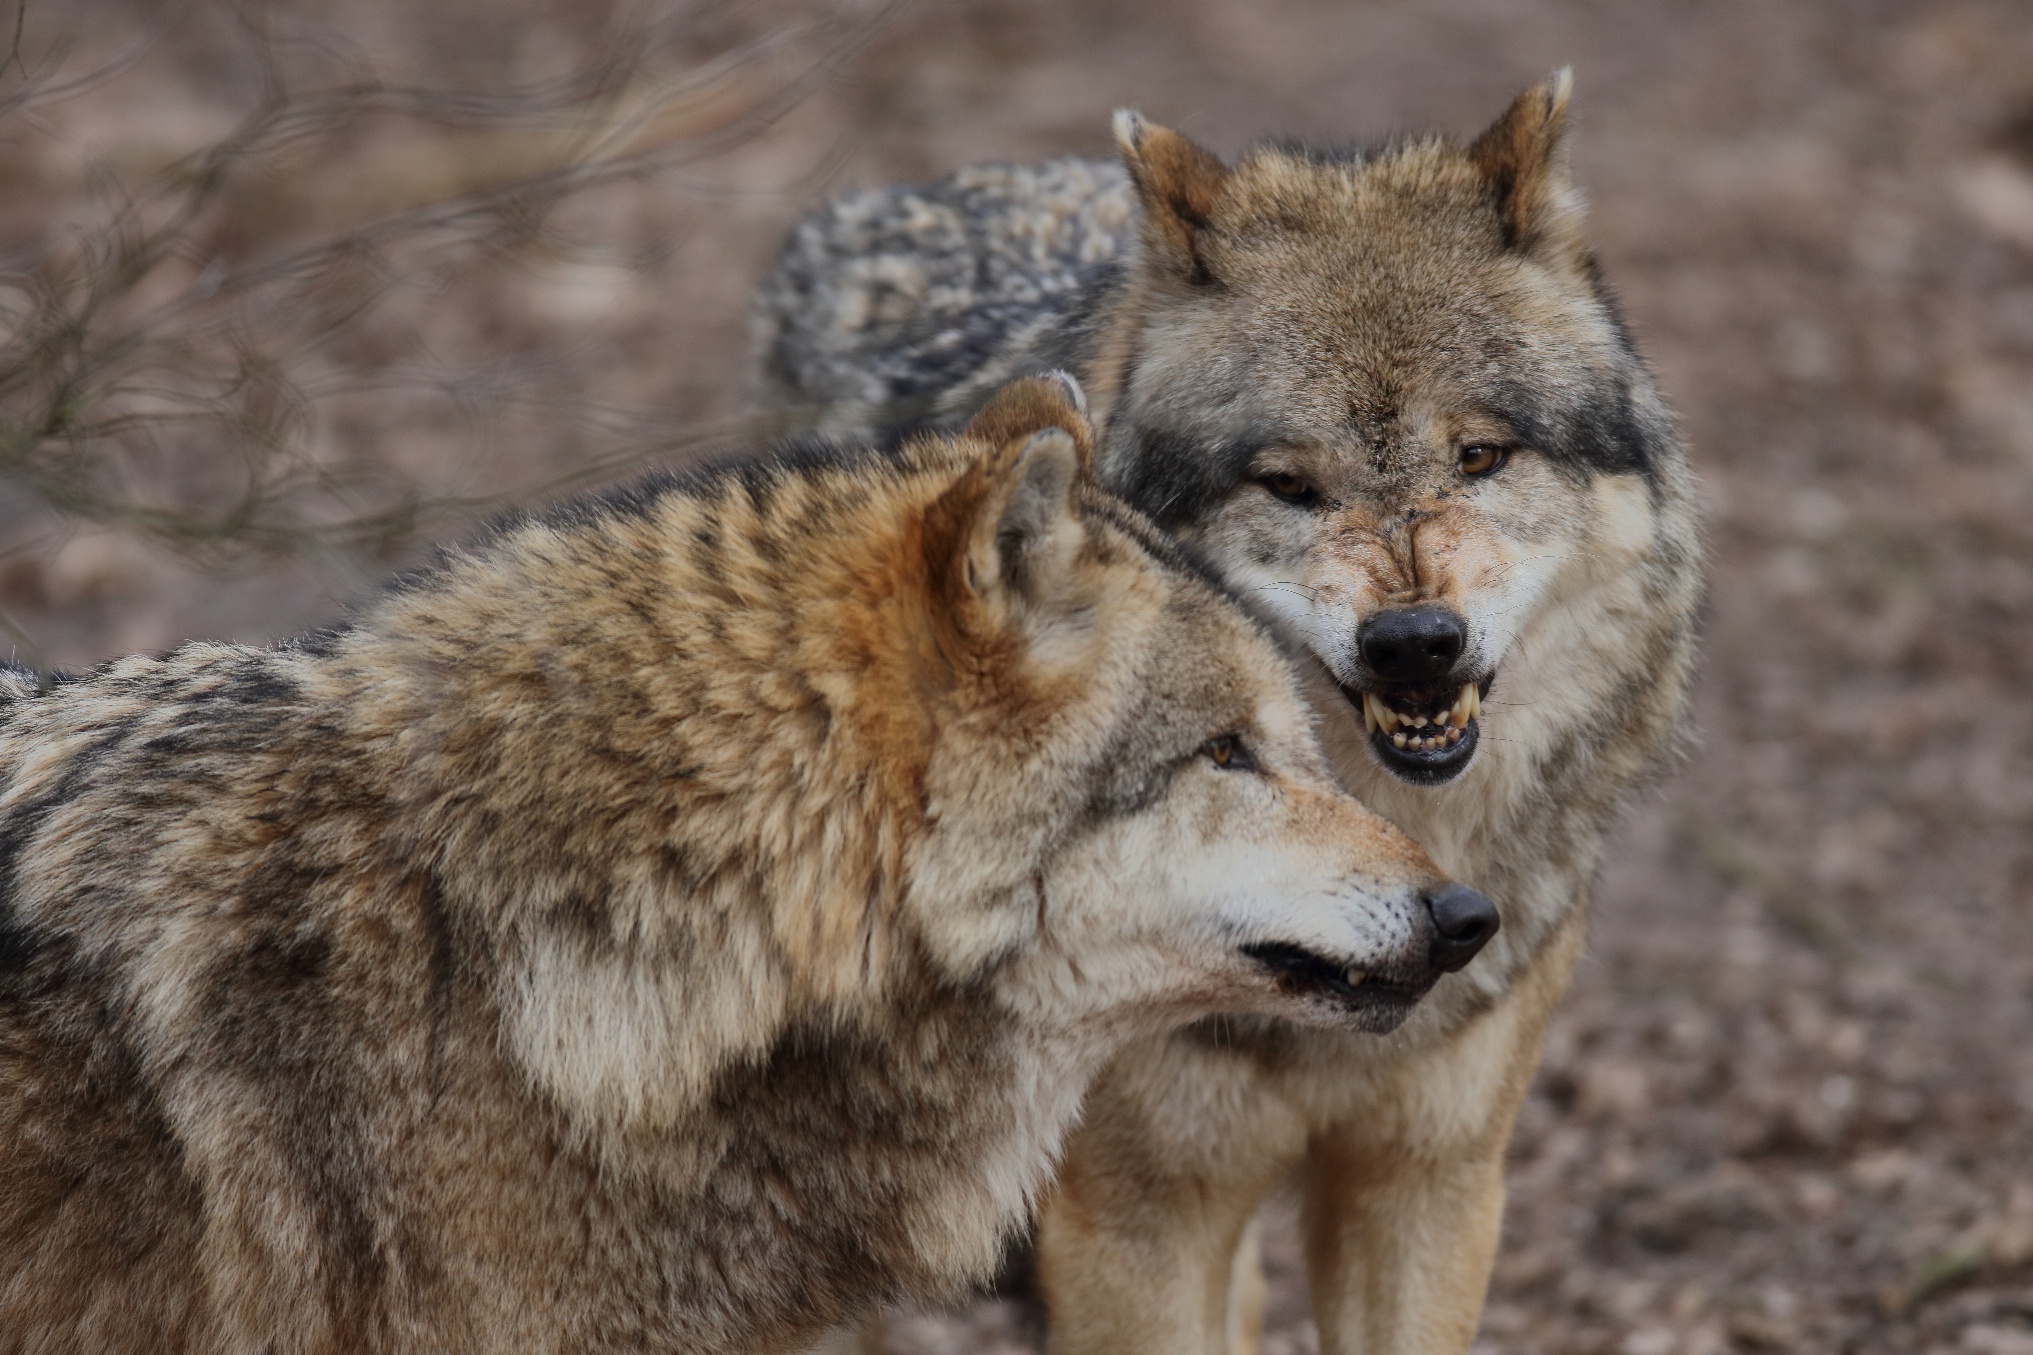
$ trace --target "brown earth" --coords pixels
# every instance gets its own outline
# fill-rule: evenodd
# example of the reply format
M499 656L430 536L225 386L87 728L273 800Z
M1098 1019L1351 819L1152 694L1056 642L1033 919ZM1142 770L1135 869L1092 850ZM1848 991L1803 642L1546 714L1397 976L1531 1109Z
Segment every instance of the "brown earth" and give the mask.
M578 244L433 263L395 286L336 364L357 375L421 362L494 374L457 403L318 403L306 417L333 451L448 492L529 491L599 445L714 420L739 408L745 288L798 208L832 188L936 173L970 160L1104 152L1108 111L1130 104L1229 153L1268 133L1342 142L1432 126L1468 133L1553 66L1576 67L1579 177L1589 192L1606 267L1692 433L1709 515L1713 586L1696 758L1628 820L1604 870L1589 960L1556 1027L1512 1152L1512 1210L1479 1351L1692 1355L1737 1351L2033 1353L2033 706L2033 256L2033 17L2021 0L1351 3L1347 0L986 0L908 11L763 136L568 206ZM223 575L186 566L118 530L63 530L29 495L0 495L0 601L52 660L74 663L201 634L262 640L327 617L380 566L321 554ZM188 22L119 81L0 129L0 249L48 227L99 164L149 167L213 134L253 95L223 26ZM600 9L534 0L409 6L345 0L275 14L350 40L375 60L475 87L553 69L591 42ZM253 250L473 165L426 134L366 131L326 143L236 210L208 247ZM1017 1342L1009 1312L987 1304L969 1313L900 1316L890 1340L897 1352L1003 1348ZM1285 1208L1269 1243L1276 1288L1267 1353L1313 1350ZM793 4L717 17L696 36L702 52L818 10ZM76 0L92 23L78 62L140 25L141 9Z

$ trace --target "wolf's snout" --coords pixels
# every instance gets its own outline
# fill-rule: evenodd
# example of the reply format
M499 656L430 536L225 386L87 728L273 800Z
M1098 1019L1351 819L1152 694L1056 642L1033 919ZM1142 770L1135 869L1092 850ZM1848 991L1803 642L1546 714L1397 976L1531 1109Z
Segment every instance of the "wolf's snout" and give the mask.
M1358 651L1366 667L1380 680L1397 683L1425 683L1448 677L1466 647L1467 629L1464 620L1451 609L1435 606L1385 610L1364 621L1358 633Z
M1434 969L1448 972L1456 971L1467 965L1500 928L1500 919L1497 909L1484 895L1465 885L1450 883L1426 895L1425 899L1435 930L1428 961Z

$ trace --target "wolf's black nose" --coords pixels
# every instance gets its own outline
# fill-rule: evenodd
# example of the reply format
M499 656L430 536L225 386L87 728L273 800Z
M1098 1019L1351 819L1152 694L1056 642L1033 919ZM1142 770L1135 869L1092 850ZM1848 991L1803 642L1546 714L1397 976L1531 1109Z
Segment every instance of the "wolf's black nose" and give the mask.
M1429 954L1429 963L1436 968L1449 973L1464 968L1498 931L1501 921L1496 908L1486 897L1466 885L1451 883L1428 894L1425 900L1437 930Z
M1466 625L1451 609L1433 606L1380 611L1362 624L1358 633L1358 650L1367 669L1383 681L1411 683L1435 681L1447 677L1467 645Z

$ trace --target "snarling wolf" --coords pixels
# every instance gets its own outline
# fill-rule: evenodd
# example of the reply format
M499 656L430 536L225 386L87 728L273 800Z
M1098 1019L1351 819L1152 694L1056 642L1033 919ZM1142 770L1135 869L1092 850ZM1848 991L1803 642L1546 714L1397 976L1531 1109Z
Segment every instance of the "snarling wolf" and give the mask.
M819 450L660 482L521 521L388 593L344 629L271 650L211 644L116 663L48 690L9 674L0 709L0 1352L780 1352L878 1300L950 1292L988 1269L1040 1186L1090 1075L1123 1043L1213 1011L1247 1011L1387 1031L1491 930L1494 909L1333 785L1280 647L1198 565L1078 473L1089 432L1065 380L1019 383L960 436L877 457Z
M795 231L758 304L762 382L828 428L937 427L965 417L989 385L1042 364L1072 367L1094 396L1101 479L1200 551L1310 652L1313 697L1340 781L1499 904L1503 935L1389 1040L1230 1018L1151 1039L1123 1055L1097 1085L1038 1235L1037 1257L1057 1352L1212 1351L1247 1324L1248 1227L1265 1191L1296 1173L1323 1352L1464 1351L1475 1330L1500 1227L1503 1151L1553 1007L1582 945L1585 904L1607 829L1636 786L1671 759L1686 706L1701 586L1696 516L1681 440L1599 274L1565 162L1565 73L1526 93L1472 143L1429 136L1351 152L1268 144L1231 166L1179 134L1123 113L1115 124L1122 162L969 169L929 188L872 190L822 208Z

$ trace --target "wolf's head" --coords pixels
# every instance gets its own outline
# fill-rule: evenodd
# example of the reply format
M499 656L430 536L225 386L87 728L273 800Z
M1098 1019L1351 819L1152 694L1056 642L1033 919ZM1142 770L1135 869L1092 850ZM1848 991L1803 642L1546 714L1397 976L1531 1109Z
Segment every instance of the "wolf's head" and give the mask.
M933 705L936 738L922 776L929 830L913 851L909 925L952 978L1006 965L1021 976L1018 1000L1105 1022L1128 1011L1161 1022L1214 1010L1257 1011L1376 1030L1393 1028L1442 973L1463 965L1497 927L1494 909L1474 892L1446 880L1410 839L1336 789L1323 763L1294 674L1280 648L1214 578L1134 512L1090 486L1083 468L1087 425L1070 377L1019 382L989 404L957 442L920 448L918 456L978 458L925 513L923 537L939 661L920 692Z
M1519 644L1542 615L1598 585L1629 592L1597 610L1607 626L1644 609L1646 563L1658 555L1660 496L1680 493L1678 438L1596 272L1565 163L1566 73L1522 95L1497 122L1467 146L1432 138L1351 154L1269 146L1231 167L1176 133L1122 113L1115 129L1142 208L1141 247L1095 374L1097 401L1108 405L1100 475L1158 522L1198 543L1231 582L1277 615L1321 662L1365 721L1372 756L1403 781L1432 784L1458 777L1474 759L1493 683L1512 712L1539 698L1518 669L1574 641L1547 633ZM1609 690L1564 692L1559 709L1614 700Z

